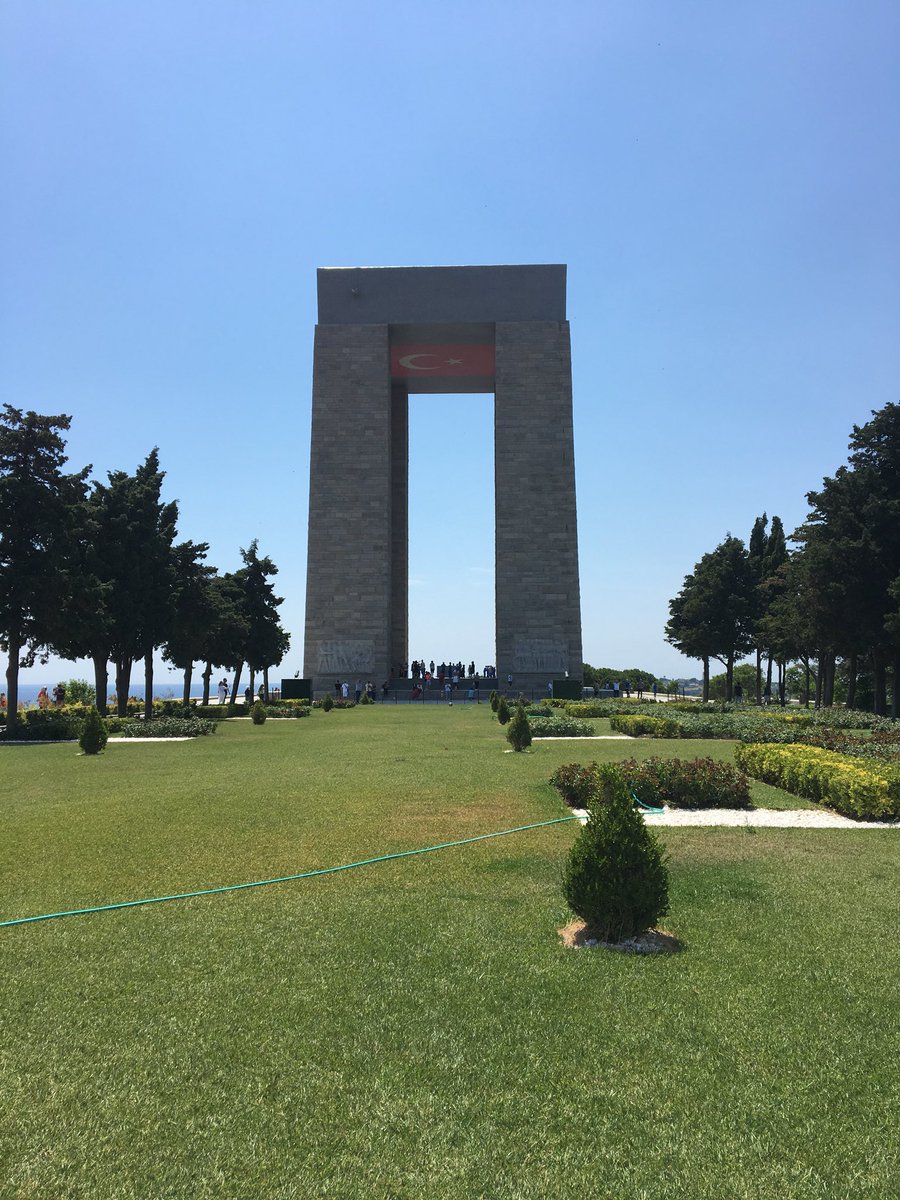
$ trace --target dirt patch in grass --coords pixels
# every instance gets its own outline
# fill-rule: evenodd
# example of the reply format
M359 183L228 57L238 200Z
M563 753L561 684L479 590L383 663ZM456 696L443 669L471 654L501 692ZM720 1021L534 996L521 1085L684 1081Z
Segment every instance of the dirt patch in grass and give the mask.
M575 919L557 931L566 948L580 949L598 946L623 953L640 954L673 954L681 951L683 946L675 936L665 930L653 929L641 935L615 943L602 940L587 924L583 919Z

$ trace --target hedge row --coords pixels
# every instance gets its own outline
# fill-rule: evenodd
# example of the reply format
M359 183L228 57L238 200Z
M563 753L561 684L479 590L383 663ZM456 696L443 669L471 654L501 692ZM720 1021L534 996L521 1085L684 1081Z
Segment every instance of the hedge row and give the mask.
M630 759L618 764L632 791L642 803L651 806L695 809L718 808L751 808L749 779L747 775L728 764L705 758L691 760L651 757L640 762ZM595 798L599 769L595 761L588 765L568 764L558 768L549 779L565 802L574 807L584 808Z
M749 775L815 802L821 802L850 817L883 819L900 817L900 769L879 763L868 763L816 747L801 745L748 744L735 747L735 760Z
M633 737L646 736L665 739L683 737L681 724L674 720L660 717L636 715L614 716L610 719L611 728L616 731Z
M534 718L529 721L532 737L536 738L555 737L591 737L595 735L595 729L589 721L581 721L565 716L554 716L552 717L540 717Z

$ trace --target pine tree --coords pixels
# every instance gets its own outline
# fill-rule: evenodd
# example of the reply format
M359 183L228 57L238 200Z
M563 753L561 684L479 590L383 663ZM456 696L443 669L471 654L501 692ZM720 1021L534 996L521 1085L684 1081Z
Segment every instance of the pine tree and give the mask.
M600 940L615 942L643 933L668 911L668 874L662 848L633 805L623 772L611 763L598 768L596 791L588 806L589 818L570 852L564 872L564 895L571 909L584 920Z

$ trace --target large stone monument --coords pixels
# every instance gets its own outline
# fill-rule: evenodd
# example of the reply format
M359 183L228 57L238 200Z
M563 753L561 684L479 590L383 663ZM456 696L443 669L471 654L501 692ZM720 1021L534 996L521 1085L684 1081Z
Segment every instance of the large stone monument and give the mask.
M336 677L361 677L379 684L408 659L408 395L412 393L495 393L496 667L502 683L511 674L518 688L544 687L550 678L580 677L582 656L573 443L570 343L565 307L566 267L561 265L323 269L318 271L318 324L315 332L305 646L305 672L317 692L331 688ZM427 654L467 656L466 646L421 647Z

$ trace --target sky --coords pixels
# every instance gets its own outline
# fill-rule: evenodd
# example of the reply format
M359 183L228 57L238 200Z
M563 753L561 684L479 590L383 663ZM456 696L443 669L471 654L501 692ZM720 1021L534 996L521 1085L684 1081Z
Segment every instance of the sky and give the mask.
M567 263L571 331L584 659L679 677L699 670L663 641L669 603L696 561L730 533L747 539L757 514L778 514L790 532L807 514L805 495L845 461L851 427L900 396L900 8L894 0L707 2L495 0L491 3L208 0L2 0L0 21L0 403L73 417L67 444L72 467L131 471L158 445L167 498L180 503L179 536L210 543L209 562L232 571L252 539L278 564L283 621L293 640L280 674L302 673L312 361L317 266ZM413 397L410 402L410 657L493 660L493 461L491 396ZM87 675L87 669L56 661L21 672L24 683ZM366 484L348 473L348 492Z

